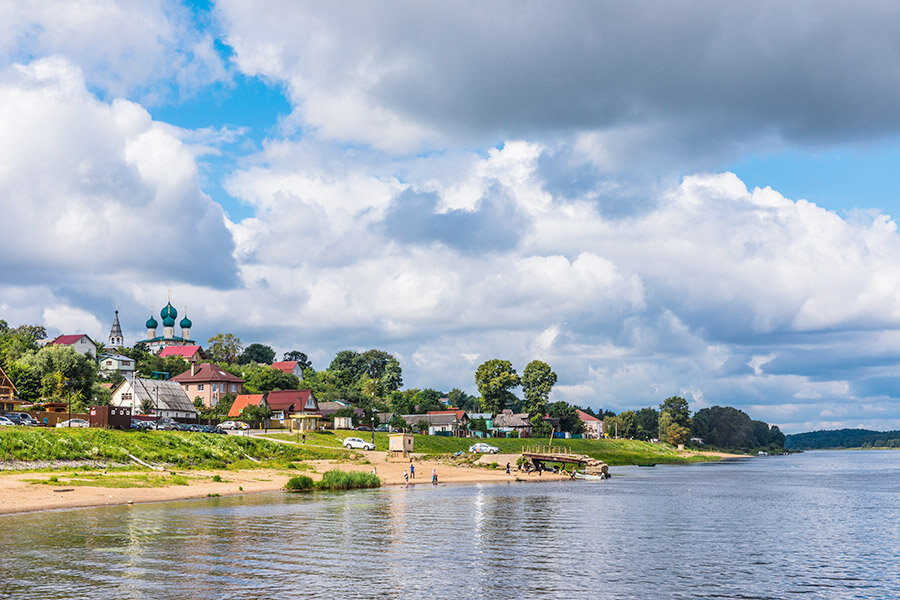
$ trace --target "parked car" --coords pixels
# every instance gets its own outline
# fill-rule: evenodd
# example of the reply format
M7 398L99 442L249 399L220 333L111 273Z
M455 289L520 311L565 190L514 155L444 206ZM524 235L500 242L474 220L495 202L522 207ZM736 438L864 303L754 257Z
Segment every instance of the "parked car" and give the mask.
M354 437L347 437L343 442L343 447L350 449L361 449L370 451L375 449L375 445L360 438Z
M0 416L0 426L14 426L17 424L5 416Z
M495 454L499 452L499 448L483 442L479 442L469 447L468 451L472 453L486 453Z
M377 426L375 430L377 432L388 432L391 430L390 429L389 425L385 424L380 424L382 425Z
M38 426L41 424L37 420L28 413L18 412L7 412L4 416L18 425L29 426Z
M371 432L372 430L373 429L369 426L365 425L361 425L356 428L357 431L362 431Z
M249 429L249 425L247 423L240 421L225 421L217 426L222 429L235 430L244 430Z
M78 418L74 418L69 420L58 422L55 427L59 428L72 427L85 428L89 427L89 422L83 419Z

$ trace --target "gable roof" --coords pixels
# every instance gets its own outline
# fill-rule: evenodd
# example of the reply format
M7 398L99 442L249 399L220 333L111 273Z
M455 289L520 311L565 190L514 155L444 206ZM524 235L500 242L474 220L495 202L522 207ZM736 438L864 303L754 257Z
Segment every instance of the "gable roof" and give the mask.
M298 361L280 361L272 363L271 368L290 374L292 374L294 369L299 363Z
M13 382L3 370L1 365L0 367L0 398L5 398L10 399L14 397L17 392L17 390Z
M201 350L201 346L197 345L189 345L187 346L167 346L162 349L159 354L160 357L177 356L189 357L193 356Z
M271 410L276 411L300 411L307 410L318 411L318 405L311 390L308 389L304 390L286 390L270 391L266 396L266 402ZM310 399L312 402L312 408L306 408Z
M224 382L243 383L244 380L224 370L220 366L209 363L203 363L198 366L193 367L194 374L192 374L192 368L170 379L170 381L174 381L180 383L189 383L198 382L202 383L211 382Z
M464 417L468 418L466 411L459 409L454 409L452 410L429 411L425 414L432 415L455 415L457 420L462 421Z
M501 413L496 415L493 420L494 426L499 428L506 427L516 428L519 427L532 427L528 413L511 414L511 412L504 411Z
M83 338L87 337L89 341L93 344L94 342L85 334L74 334L72 335L61 335L56 338L49 343L49 345L72 345L76 343Z
M263 399L265 394L241 394L236 397L228 413L228 417L238 417L246 406L259 406Z
M576 409L576 413L578 417L581 421L586 423L589 422L598 422L602 420L587 413L579 409Z
M161 410L187 412L196 414L196 409L191 402L186 393L179 384L171 380L154 380L135 377L133 387L135 406L139 406L142 401L149 400L156 405L158 392L158 405ZM121 385L128 383L127 379Z

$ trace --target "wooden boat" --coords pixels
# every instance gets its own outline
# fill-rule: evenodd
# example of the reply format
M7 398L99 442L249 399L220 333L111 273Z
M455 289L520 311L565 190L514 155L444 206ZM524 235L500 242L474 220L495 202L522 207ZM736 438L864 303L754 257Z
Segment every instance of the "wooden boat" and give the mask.
M655 467L656 465L656 463L645 463L643 464L639 464L636 466L641 467Z

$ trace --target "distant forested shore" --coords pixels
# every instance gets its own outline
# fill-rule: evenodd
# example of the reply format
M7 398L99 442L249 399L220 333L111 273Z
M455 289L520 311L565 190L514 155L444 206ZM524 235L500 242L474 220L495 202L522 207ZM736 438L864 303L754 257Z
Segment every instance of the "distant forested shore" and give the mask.
M900 448L900 431L889 431L883 432L861 429L841 429L839 430L826 430L786 435L785 440L785 447L790 450L840 449L857 448Z

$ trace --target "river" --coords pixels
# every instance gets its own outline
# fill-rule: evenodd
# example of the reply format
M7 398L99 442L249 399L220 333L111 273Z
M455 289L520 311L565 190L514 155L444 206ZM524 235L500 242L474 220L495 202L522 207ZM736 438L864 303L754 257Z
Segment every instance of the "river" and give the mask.
M698 465L614 468L609 481L446 486L303 494L276 494L0 516L0 597L14 599L207 599L394 598L398 599L465 598L511 599L546 598L674 599L679 598L897 598L900 583L900 451L842 451L753 458Z

